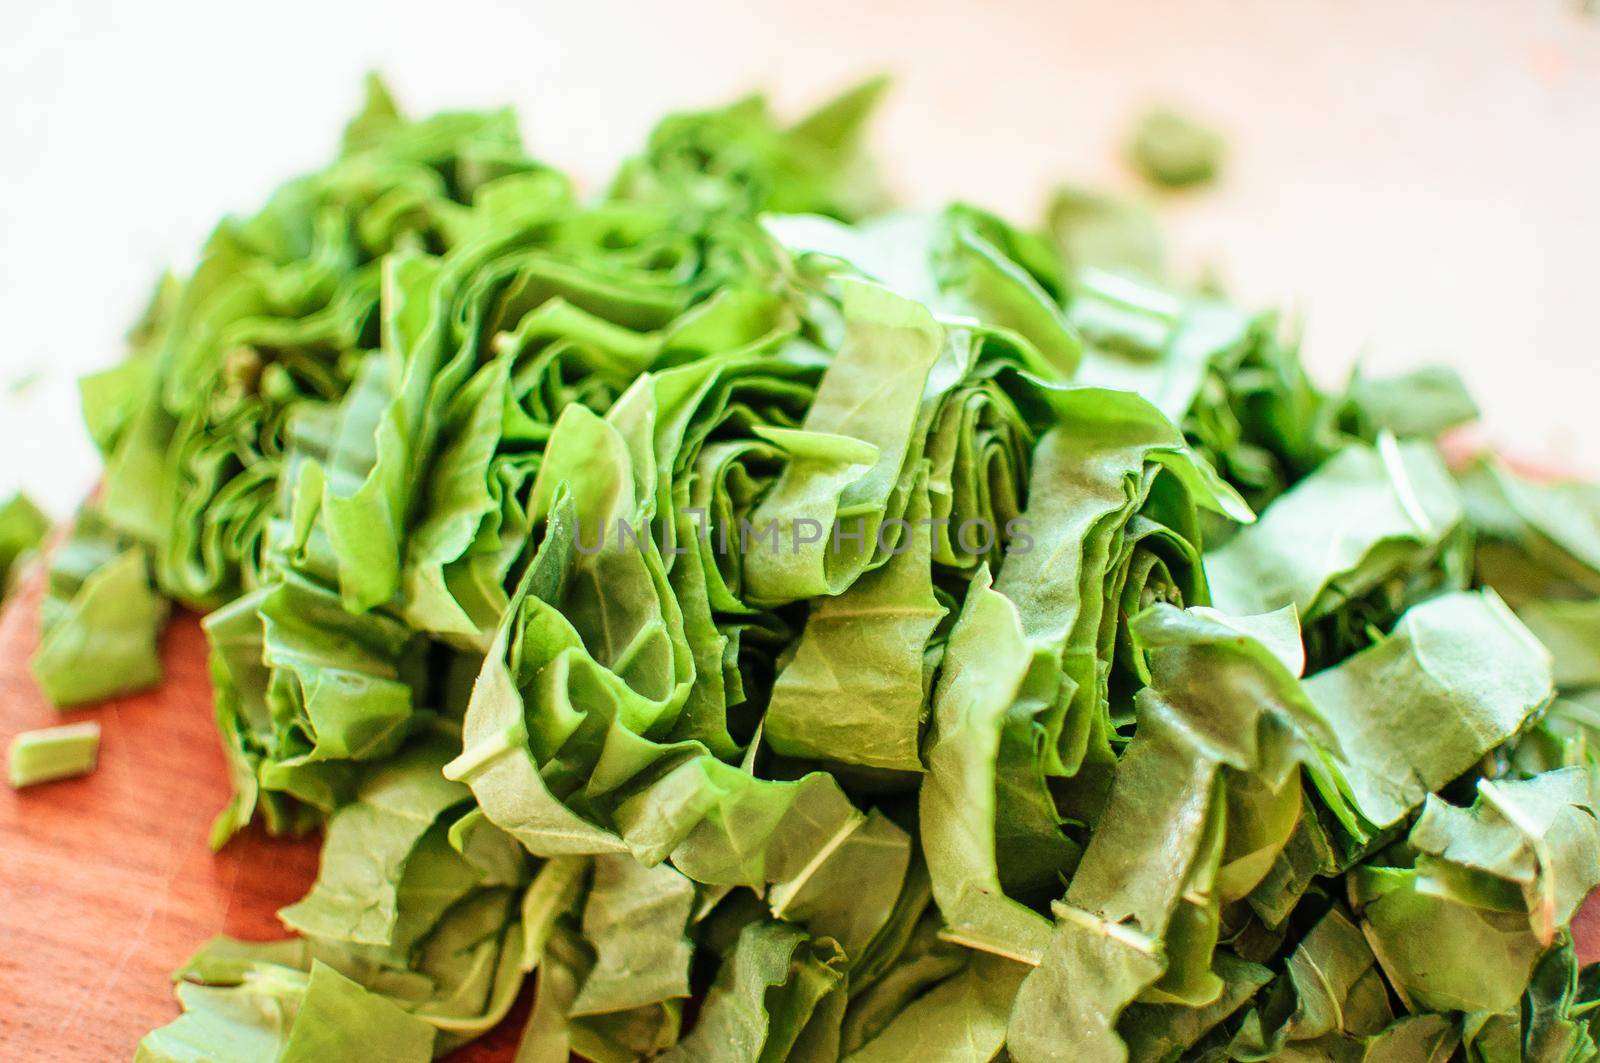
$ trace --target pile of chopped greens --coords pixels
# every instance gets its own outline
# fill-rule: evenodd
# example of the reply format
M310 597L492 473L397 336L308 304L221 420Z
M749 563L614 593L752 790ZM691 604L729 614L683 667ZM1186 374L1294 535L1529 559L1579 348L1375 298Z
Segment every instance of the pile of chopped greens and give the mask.
M1279 323L1165 279L1148 218L1127 204L1066 191L1037 232L968 205L890 213L858 143L881 84L865 85L790 126L757 99L665 120L598 198L524 152L509 112L405 118L376 82L331 166L285 185L257 215L220 224L189 278L164 280L123 364L84 383L86 420L106 460L104 491L54 565L37 675L66 704L159 681L155 642L171 601L206 614L219 727L236 793L213 830L218 847L254 821L274 833L324 832L321 874L305 898L280 912L289 940L208 942L176 976L183 1015L142 1041L140 1060L428 1060L480 1035L533 992L518 1059L766 1061L1585 1060L1598 1055L1600 968L1583 966L1568 925L1600 876L1600 491L1525 480L1493 460L1453 470L1434 440L1475 413L1454 375L1438 370L1320 390Z

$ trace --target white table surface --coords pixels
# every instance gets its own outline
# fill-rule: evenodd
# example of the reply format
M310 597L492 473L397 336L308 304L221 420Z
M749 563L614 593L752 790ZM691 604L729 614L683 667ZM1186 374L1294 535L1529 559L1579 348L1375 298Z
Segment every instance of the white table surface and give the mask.
M1172 102L1223 127L1233 149L1227 174L1214 190L1162 202L1177 262L1193 274L1210 263L1249 305L1285 307L1304 321L1308 355L1319 377L1337 380L1358 357L1377 372L1446 359L1464 371L1485 410L1487 440L1529 460L1600 476L1600 17L1582 14L1577 0L1214 0L1089 4L848 0L519 3L121 3L57 0L8 10L0 53L0 494L21 485L63 515L94 480L98 466L76 414L75 377L118 358L120 337L162 266L184 267L218 214L252 209L282 177L320 164L359 97L362 71L378 67L414 110L516 103L530 149L597 187L659 114L764 86L792 114L855 78L881 69L899 77L874 137L885 168L909 202L968 197L1018 219L1033 219L1055 180L1129 186L1115 151L1129 120L1146 104Z

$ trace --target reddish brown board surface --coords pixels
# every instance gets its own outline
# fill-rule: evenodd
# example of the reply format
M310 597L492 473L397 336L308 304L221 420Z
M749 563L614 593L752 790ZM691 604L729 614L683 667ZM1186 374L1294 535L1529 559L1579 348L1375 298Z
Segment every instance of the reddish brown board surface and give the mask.
M65 714L52 709L32 680L26 664L37 643L39 580L34 578L0 612L0 751L18 731L69 721L97 719L104 730L98 770L88 777L35 786L20 792L0 783L0 1059L7 1063L130 1060L140 1036L178 1014L169 975L203 940L220 933L261 940L285 935L274 912L303 894L317 872L317 839L271 839L253 829L214 855L206 845L210 822L230 793L215 731L203 636L194 616L181 615L164 638L167 683L156 691ZM525 1009L519 1009L501 1030L452 1058L459 1063L509 1059Z
M0 783L0 1059L5 1062L129 1060L141 1035L178 1014L168 976L200 943L219 932L256 940L284 935L275 910L301 896L316 874L316 839L270 839L253 829L214 855L206 844L211 820L230 793L213 725L203 637L196 618L183 614L170 627L163 647L168 681L157 691L62 715L48 705L32 680L26 664L37 643L39 580L34 578L0 612L0 750L20 731L70 720L97 719L104 729L99 767L93 775L15 791ZM452 1056L452 1063L486 1063L510 1059L527 1010L526 998L499 1028ZM1600 908L1591 900L1574 928L1585 960L1600 959Z

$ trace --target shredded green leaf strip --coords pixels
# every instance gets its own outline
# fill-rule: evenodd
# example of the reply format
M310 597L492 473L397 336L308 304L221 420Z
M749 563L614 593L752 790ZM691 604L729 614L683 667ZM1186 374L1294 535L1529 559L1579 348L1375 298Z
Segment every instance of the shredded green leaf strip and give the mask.
M12 738L9 749L8 778L12 787L17 789L37 784L92 773L97 762L101 733L99 723L88 721L22 732Z

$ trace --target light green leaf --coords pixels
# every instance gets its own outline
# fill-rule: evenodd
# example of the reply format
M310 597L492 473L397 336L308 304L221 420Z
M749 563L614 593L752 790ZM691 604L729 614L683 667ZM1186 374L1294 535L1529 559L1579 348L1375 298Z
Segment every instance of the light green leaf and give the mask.
M362 784L354 802L342 808L330 821L318 880L304 899L279 911L287 926L308 935L370 945L391 945L401 916L399 895L410 863L423 839L443 814L469 798L465 788L444 778L440 770L450 757L449 744L441 740L417 745L396 760L373 771Z
M1388 828L1420 805L1428 795L1472 767L1483 755L1520 732L1553 695L1548 654L1492 591L1446 595L1410 609L1389 637L1342 664L1307 679L1306 690L1334 733L1343 753L1318 780L1328 800L1348 799L1353 811L1374 828ZM1364 829L1347 821L1346 828L1361 833Z
M151 588L148 554L111 529L94 509L84 509L70 539L54 554L43 616L44 634L30 667L46 696L60 708L145 689L159 683L164 675L157 644L168 614L168 603Z

